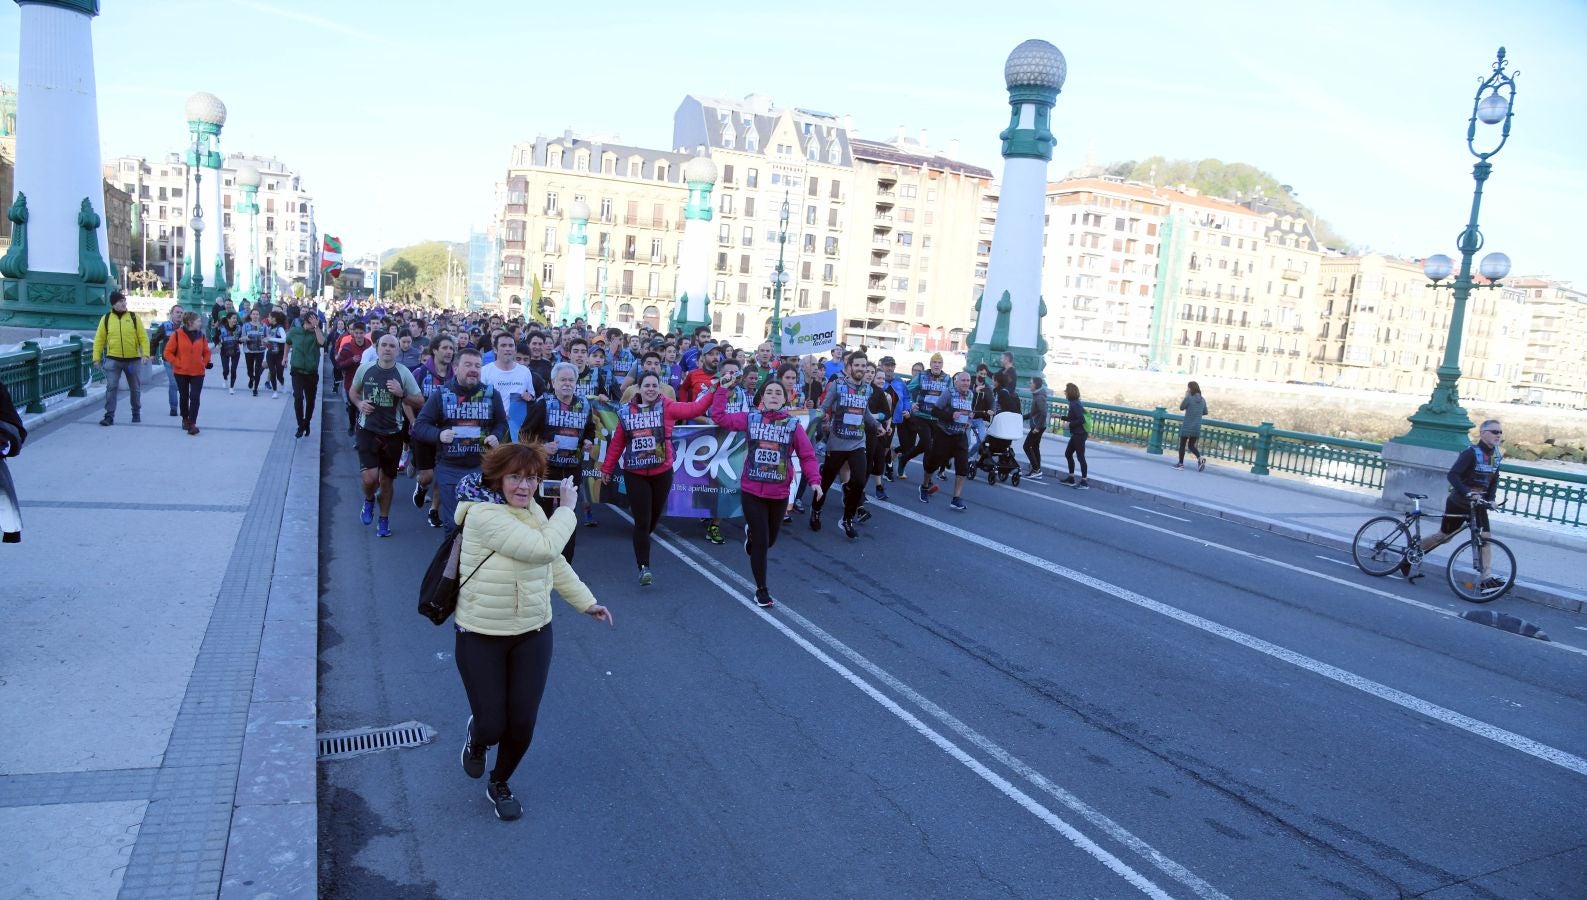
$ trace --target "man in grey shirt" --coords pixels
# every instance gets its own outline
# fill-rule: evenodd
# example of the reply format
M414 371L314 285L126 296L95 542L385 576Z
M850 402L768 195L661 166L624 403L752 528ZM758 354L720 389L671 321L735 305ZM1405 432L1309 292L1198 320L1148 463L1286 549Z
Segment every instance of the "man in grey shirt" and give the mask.
M843 376L831 384L823 401L821 426L826 432L826 454L820 470L821 492L812 503L810 529L820 531L821 512L825 497L840 470L847 464L849 473L844 489L844 510L841 526L846 536L852 539L858 536L852 520L864 499L864 487L868 473L867 432L874 433L881 427L868 408L872 387L867 378L869 363L866 354L857 350L845 357Z

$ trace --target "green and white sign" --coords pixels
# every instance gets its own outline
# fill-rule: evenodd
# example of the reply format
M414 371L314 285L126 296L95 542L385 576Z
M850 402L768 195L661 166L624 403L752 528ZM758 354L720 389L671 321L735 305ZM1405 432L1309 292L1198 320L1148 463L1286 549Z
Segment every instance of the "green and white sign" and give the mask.
M783 317L782 322L782 354L787 355L825 354L835 347L837 342L837 311L833 309L802 315Z

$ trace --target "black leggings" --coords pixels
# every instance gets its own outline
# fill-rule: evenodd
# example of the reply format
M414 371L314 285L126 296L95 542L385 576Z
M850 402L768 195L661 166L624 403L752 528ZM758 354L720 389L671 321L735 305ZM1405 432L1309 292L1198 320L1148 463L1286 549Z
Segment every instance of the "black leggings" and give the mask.
M786 498L765 499L746 492L741 492L741 501L744 517L750 533L750 556L752 573L758 588L766 589L767 553L778 537L784 511L787 505Z
M285 357L283 352L271 350L266 353L266 366L269 374L268 382L272 390L278 391L285 385L284 364Z
M1040 450L1041 442L1044 431L1032 430L1027 435L1023 443L1023 449L1029 461L1030 469L1034 471L1040 468L1041 455Z
M223 371L223 380L228 387L234 387L238 372L240 351L234 347L229 350L223 348L220 353Z
M248 389L257 391L264 368L264 353L244 353L248 383Z
M820 471L822 496L813 501L813 509L818 511L823 507L826 495L845 463L849 465L849 478L845 485L843 519L852 519L864 499L865 481L868 474L868 454L864 446L849 450L837 451L829 447Z
M536 631L510 636L493 636L458 630L455 645L455 661L464 685L473 719L469 741L479 747L498 746L495 765L490 774L491 781L505 782L511 777L531 744L554 648L550 622Z
M1178 450L1178 463L1183 464L1187 448L1198 460L1203 458L1197 446L1199 435L1182 435L1179 437Z
M908 450L901 450L898 469L901 476L909 461L917 456L925 456L929 461L933 447L934 437L933 432L934 422L913 414L906 422L907 428L910 435Z
M184 423L195 423L198 415L200 404L200 397L205 376L201 375L175 375L179 399L179 410L180 416Z
M624 472L624 484L634 521L632 543L637 566L648 566L650 562L651 536L665 510L673 479L673 472L670 467L659 474L649 475Z
M867 437L867 467L870 475L879 476L887 464L887 456L891 443L891 434L885 437L874 435Z
M1087 438L1087 431L1072 429L1065 451L1065 457L1069 474L1073 475L1075 467L1075 460L1078 455L1082 479L1088 476L1088 471L1085 454L1085 445Z
M310 372L292 371L291 376L294 410L297 421L302 429L307 430L310 426L318 399L317 391L318 383L318 372Z

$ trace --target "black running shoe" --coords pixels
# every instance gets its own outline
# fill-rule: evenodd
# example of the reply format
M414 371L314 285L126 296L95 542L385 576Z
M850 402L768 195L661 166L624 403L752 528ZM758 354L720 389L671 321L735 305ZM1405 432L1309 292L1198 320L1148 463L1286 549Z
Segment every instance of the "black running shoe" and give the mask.
M853 523L850 519L845 518L840 521L841 529L847 538L852 539L857 538L858 533Z
M413 503L416 508L423 508L427 495L427 489L425 485L421 484L416 484L412 497Z
M522 814L522 807L519 801L515 798L506 782L498 782L492 781L487 784L487 796L493 804L496 816L503 821L511 821L520 818Z
M427 520L430 527L435 528L443 528L444 524L438 509L433 508L428 511Z
M487 748L478 746L472 743L471 734L473 716L470 716L465 727L465 741L461 753L461 765L466 775L471 778L478 779L484 776Z
M811 511L809 522L809 527L811 531L819 532L822 526L821 517L821 511L818 509Z
M873 516L863 505L857 509L855 517L860 524L863 524L869 521Z
M768 608L773 606L774 602L769 593L769 590L765 588L759 588L756 592L756 601L757 605L764 608Z

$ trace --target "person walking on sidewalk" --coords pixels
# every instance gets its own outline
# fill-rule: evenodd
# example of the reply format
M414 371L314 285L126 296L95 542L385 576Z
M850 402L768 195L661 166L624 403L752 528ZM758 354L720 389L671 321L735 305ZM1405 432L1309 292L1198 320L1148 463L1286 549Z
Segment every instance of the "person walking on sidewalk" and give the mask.
M201 314L193 310L182 314L182 327L165 342L164 357L177 384L179 411L184 430L192 437L200 433L196 423L206 369L211 367L211 349L206 337Z
M1474 501L1482 499L1491 504L1496 498L1503 453L1499 446L1503 439L1502 424L1495 418L1481 423L1478 441L1460 452L1446 475L1450 488L1438 532L1422 538L1421 547L1425 555L1455 536L1465 532L1468 515L1473 514ZM1492 590L1503 586L1505 581L1491 575L1491 547L1484 545L1481 549L1481 590ZM1487 507L1478 505L1474 512L1477 525L1484 539L1490 537L1490 524ZM1400 574L1409 576L1411 569L1409 560L1400 565Z
M462 530L458 572L467 581L461 585L454 615L455 637L454 656L470 709L460 761L466 775L477 780L485 775L489 746L498 748L485 792L497 817L505 822L520 818L523 812L508 783L531 745L553 653L551 592L553 588L573 609L614 626L614 619L560 554L563 546L577 528L578 491L570 478L561 482L557 509L548 517L535 502L536 490L546 472L546 454L538 446L507 442L486 454L478 474L468 476L458 489L462 499L456 511L457 524Z
M18 456L27 436L27 430L4 383L0 381L0 543L17 543L21 541L22 523L19 506L13 483L5 459Z
M100 425L113 426L121 377L125 375L130 396L131 422L141 422L141 366L150 355L149 338L136 313L128 311L125 293L115 289L110 296L110 310L101 319L96 328L92 354L93 363L102 367L106 379L105 412Z
M642 371L636 397L620 406L618 423L612 436L601 469L602 483L610 484L620 459L622 463L624 486L633 517L633 547L641 586L652 585L653 575L650 569L651 535L665 511L673 480L673 452L671 437L674 424L701 416L709 409L718 388L713 385L692 403L673 401L663 396L660 372Z
M718 390L714 396L710 416L718 427L746 433L748 445L740 478L740 495L745 524L745 550L750 557L752 573L757 584L756 601L762 608L775 604L767 586L767 557L769 549L775 544L782 523L780 516L787 504L792 470L790 460L797 455L804 473L813 474L820 471L814 450L801 422L790 417L786 410L788 393L781 381L770 381L763 385L759 407L748 412L730 413L726 411L730 391ZM822 488L818 479L810 484L816 502L822 499Z
M272 399L277 399L285 381L284 371L287 339L286 315L280 308L270 311L266 335L267 352L266 357L266 365L269 377L268 385L272 392Z
M168 310L168 319L158 325L150 355L151 361L157 359L163 362L165 358L164 353L165 346L181 327L182 316L185 310L180 304L175 304ZM177 383L173 373L167 367L167 379L169 410L169 415L176 418L179 414L179 399Z
M459 350L452 361L452 340L441 336L431 347L437 351L436 359L448 357L450 377L428 393L412 427L415 458L421 468L428 465L437 503L428 516L431 527L444 527L449 535L456 527L457 488L465 476L477 472L487 452L508 441L508 419L501 392L481 381L481 353L472 347ZM425 495L415 490L416 505L423 505ZM433 379L434 371L423 365L419 370Z
M315 408L319 402L318 391L319 359L327 340L317 315L309 314L300 317L297 323L286 334L286 343L289 348L291 380L294 410L298 425L297 437L308 437Z
M222 377L229 394L234 394L241 354L240 347L241 329L237 314L233 312L225 312L215 329L216 339L215 343L222 362Z
M1196 458L1198 471L1205 471L1206 462L1197 445L1203 417L1207 414L1207 405L1197 381L1189 381L1187 387L1187 391L1179 407L1184 413L1178 445L1178 461L1174 468L1183 470L1187 447Z
M395 364L398 342L394 336L383 335L377 345L376 361L359 367L352 380L348 396L360 413L356 444L360 465L363 491L362 522L367 527L374 519L377 486L379 505L378 537L390 537L389 514L396 476L403 449L403 425L398 408L399 404L418 409L423 399L410 371Z
M1047 391L1043 377L1032 377L1030 382L1031 404L1029 412L1024 416L1030 427L1022 446L1029 463L1028 478L1044 478L1044 471L1041 466L1041 441L1048 428L1049 420Z
M1085 455L1085 445L1088 435L1085 422L1085 410L1078 387L1072 383L1066 383L1064 391L1067 404L1063 420L1070 437L1065 449L1065 458L1069 474L1061 483L1083 489L1089 488L1088 475L1088 468ZM1078 457L1080 468L1080 478L1077 484L1074 476L1076 457Z

